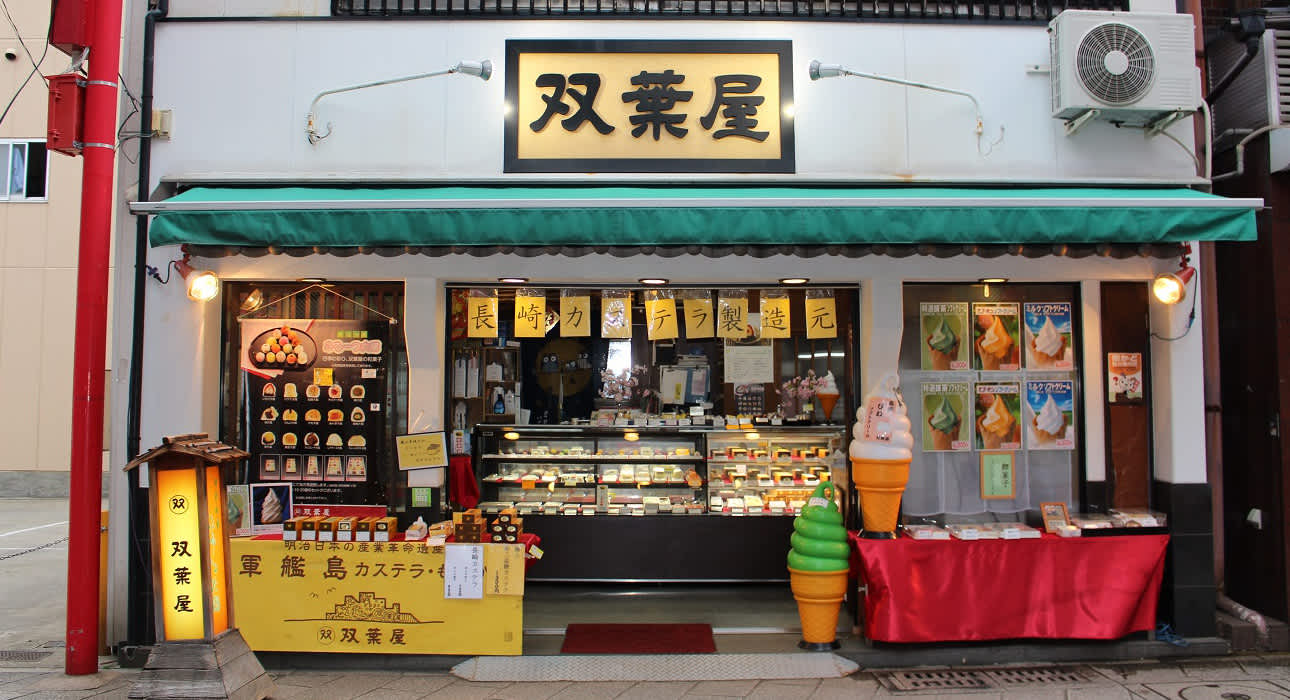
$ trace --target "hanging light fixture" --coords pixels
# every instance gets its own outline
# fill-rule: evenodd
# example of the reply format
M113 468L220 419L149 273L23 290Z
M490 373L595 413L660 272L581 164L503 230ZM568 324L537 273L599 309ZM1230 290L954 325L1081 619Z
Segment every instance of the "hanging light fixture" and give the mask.
M260 288L255 288L247 296L240 305L240 311L244 313L248 313L261 307L264 302L264 294Z
M1189 264L1190 246L1185 246L1178 270L1170 273L1163 273L1155 277L1152 283L1152 294L1161 304L1174 305L1186 299L1187 289L1197 270Z

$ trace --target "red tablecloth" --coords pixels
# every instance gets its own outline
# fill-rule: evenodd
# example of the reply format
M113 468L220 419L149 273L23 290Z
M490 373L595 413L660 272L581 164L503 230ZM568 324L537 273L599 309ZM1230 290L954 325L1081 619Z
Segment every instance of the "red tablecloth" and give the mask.
M919 541L906 537L895 540L865 540L852 533L852 571L867 587L864 603L866 634L870 639L887 642L965 641L1022 638L1062 638L1113 639L1154 627L1158 593L1163 573L1167 535L1146 535L1064 538L1046 534L1039 540Z

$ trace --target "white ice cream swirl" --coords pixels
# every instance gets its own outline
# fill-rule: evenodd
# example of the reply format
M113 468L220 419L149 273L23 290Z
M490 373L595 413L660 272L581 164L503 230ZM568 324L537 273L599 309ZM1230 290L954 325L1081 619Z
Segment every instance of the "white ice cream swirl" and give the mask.
M1056 357L1061 351L1063 347L1063 339L1061 334L1057 330L1050 317L1048 317L1035 339L1035 349L1039 352L1049 356Z
M261 523L269 524L281 522L283 508L280 500L274 491L270 490L263 500L261 510Z
M1052 395L1049 396L1035 419L1036 428L1052 435L1060 436L1064 433L1065 419Z
M913 435L911 423L907 416L907 411L899 391L899 377L894 373L887 373L861 403L856 413L857 421L854 425L853 436L849 450L851 458L861 460L912 460ZM868 406L875 400L885 400L890 410L874 423L873 430L876 439L865 440L865 424Z

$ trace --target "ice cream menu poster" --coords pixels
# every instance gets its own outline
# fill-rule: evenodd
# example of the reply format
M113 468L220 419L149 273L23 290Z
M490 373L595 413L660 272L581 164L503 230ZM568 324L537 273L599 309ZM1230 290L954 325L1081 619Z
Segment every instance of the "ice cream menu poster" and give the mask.
M1030 380L1025 383L1025 405L1026 447L1031 450L1074 450L1074 386L1071 380Z
M1066 302L1024 303L1024 316L1027 369L1070 370L1074 368L1074 356L1071 303Z
M964 333L968 333L968 302L920 302L921 370L966 370L970 368L968 346L971 341L963 342Z
M973 365L975 369L989 371L1016 371L1020 369L1020 308L1018 303L972 303L973 351Z
M297 504L368 504L375 495L370 475L383 469L387 381L388 323L348 320L278 319L241 321L241 365L245 400L246 450L250 452L251 478L265 482L293 482L292 497Z
M1022 434L1020 418L1022 414L1020 384L1016 382L976 383L974 389L975 400L974 409L975 444L978 449L994 450L998 449L1013 450L1021 448Z
M964 416L969 414L969 384L956 382L922 383L922 405L923 411L922 446L923 452L967 451L971 449L970 434Z

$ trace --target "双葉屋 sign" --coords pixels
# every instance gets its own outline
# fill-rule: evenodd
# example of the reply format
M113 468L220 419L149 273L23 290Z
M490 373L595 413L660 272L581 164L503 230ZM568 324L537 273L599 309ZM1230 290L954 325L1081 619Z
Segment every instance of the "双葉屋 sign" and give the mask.
M726 172L791 173L795 170L792 116L791 42L786 40L731 41L639 40L511 40L506 47L506 95L509 106L505 132L505 172Z

